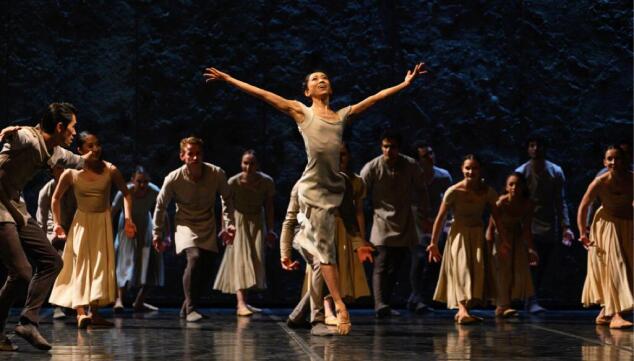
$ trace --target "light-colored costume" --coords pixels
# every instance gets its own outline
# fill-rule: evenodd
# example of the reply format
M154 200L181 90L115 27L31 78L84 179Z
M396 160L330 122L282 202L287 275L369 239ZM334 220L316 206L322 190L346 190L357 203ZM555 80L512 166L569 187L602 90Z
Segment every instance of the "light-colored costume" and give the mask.
M534 294L534 290L529 266L528 255L528 247L523 238L522 233L523 227L529 227L532 225L526 225L525 217L511 215L507 212L502 211L500 217L501 226L505 229L509 238L511 250L508 255L503 256L498 253L501 242L498 231L496 233L494 255L495 272L494 276L497 288L496 297L496 304L499 306L509 306L513 300L525 300Z
M595 304L603 306L605 310L605 314L609 316L626 311L632 310L634 306L634 299L633 292L634 288L633 273L634 251L633 224L632 219L616 218L613 214L632 214L632 194L614 194L606 187L600 187L599 195L602 205L595 214L590 231L590 241L595 243L588 249L587 272L582 294L582 302L586 307Z
M226 293L235 293L239 290L252 288L261 289L266 289L264 247L265 227L263 207L267 199L273 197L275 193L275 187L273 179L264 173L257 172L257 180L251 185L246 185L240 182L241 173L230 178L228 183L233 195L235 211L234 212L236 231L233 243L227 246L213 288Z
M80 306L94 305L99 307L108 305L114 302L116 295L115 272L115 263L110 205L111 174L108 163L102 174L97 175L96 180L87 180L83 171L71 170L73 189L77 203L77 210L71 226L67 233L67 240L63 255L64 265L55 282L49 301L53 304L69 308L76 308Z
M154 183L148 183L146 194L142 197L133 197L132 220L138 230L135 238L129 239L125 234L125 218L122 211L123 203L123 194L119 191L115 196L112 205L112 213L115 217L121 211L115 242L116 258L116 275L118 287L136 287L145 285L160 286L164 285L164 264L162 255L152 247L152 232L153 226L152 215L158 194L160 190ZM132 190L134 185L128 184L128 189Z
M445 193L443 201L454 213L454 221L450 229L443 254L439 280L433 297L435 301L446 303L448 308L457 308L461 302L470 307L474 304L487 300L494 292L493 285L489 284L487 268L488 258L482 218L486 205L494 205L498 197L495 191L490 187L480 194L457 189L460 183L449 188Z
M307 157L307 164L298 184L298 194L300 210L306 219L301 224L300 232L297 237L298 243L321 262L327 264L333 264L337 263L334 236L336 228L335 219L335 210L341 203L345 188L345 182L343 177L339 172L339 159L343 132L346 121L351 110L350 106L340 109L337 113L339 119L334 121L323 119L314 114L313 110L301 104L305 120L297 125L304 141Z

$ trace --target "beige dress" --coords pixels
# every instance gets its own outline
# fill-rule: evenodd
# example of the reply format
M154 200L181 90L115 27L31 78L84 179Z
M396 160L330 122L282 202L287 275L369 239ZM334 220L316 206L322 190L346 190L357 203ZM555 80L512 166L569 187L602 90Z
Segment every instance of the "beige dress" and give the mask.
M633 264L634 252L633 223L632 219L623 219L612 216L612 214L632 213L632 194L613 194L607 189L602 189L599 194L603 206L596 212L591 226L589 239L595 244L588 249L587 273L582 293L582 302L585 307L595 304L603 306L605 310L605 314L609 316L622 312L632 310L634 306ZM610 212L610 210L620 210L620 212Z
M448 308L457 308L459 303L463 302L469 307L489 299L494 292L492 281L487 277L490 273L487 266L490 262L485 241L482 217L486 206L495 204L497 197L496 191L489 187L482 195L456 189L459 183L449 188L445 193L443 201L452 211L454 215L454 220L449 232L443 254L439 278L433 300L446 303Z
M55 282L49 301L53 304L69 308L76 308L80 306L94 305L99 307L108 305L114 302L116 286L115 277L115 260L110 205L110 198L111 180L110 171L106 168L102 174L92 181L85 179L84 171L71 170L73 181L73 189L77 202L77 210L70 228L67 232L67 240L62 257L64 265Z
M510 305L512 300L524 300L530 297L534 294L534 290L529 266L528 255L528 247L522 236L522 232L525 222L522 216L515 216L511 215L507 212L501 212L501 227L504 227L510 240L511 251L509 255L501 257L498 253L498 249L501 243L500 235L496 231L493 255L495 270L494 276L497 289L496 296L496 305L501 306L505 306Z
M240 173L229 179L228 183L234 197L236 234L232 245L227 245L213 288L226 293L235 293L239 290L252 288L265 289L266 283L264 257L264 240L265 232L263 208L266 199L274 196L275 191L273 178L258 171L258 180L252 185L247 185L240 183Z
M340 109L337 113L339 120L327 120L316 115L312 109L302 105L304 120L298 127L304 141L307 158L307 164L298 183L298 197L301 215L300 230L296 238L299 245L317 258L321 263L330 264L336 264L336 247L334 242L335 226L335 210L341 203L345 189L345 182L343 177L339 172L339 155L345 123L351 110L350 106Z

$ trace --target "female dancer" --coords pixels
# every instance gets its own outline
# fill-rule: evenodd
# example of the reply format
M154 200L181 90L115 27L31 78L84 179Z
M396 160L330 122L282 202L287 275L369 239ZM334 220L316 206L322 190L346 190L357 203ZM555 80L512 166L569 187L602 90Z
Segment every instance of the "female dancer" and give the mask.
M601 305L602 308L596 320L597 325L607 325L611 328L629 328L633 324L622 317L623 313L629 311L634 307L633 284L633 264L634 258L632 209L633 203L633 174L628 168L629 164L625 164L623 151L617 146L609 146L606 151L603 162L608 172L594 179L589 186L580 203L577 218L578 229L581 236L580 241L588 250L587 273L582 294L582 302L586 307L595 304ZM586 228L586 219L589 206L597 196L603 205L596 211L589 233Z
M431 243L427 248L430 262L438 262L441 258L438 246L438 241L448 210L452 209L454 220L449 232L443 254L439 279L433 299L437 301L447 303L448 308L459 308L454 319L458 324L467 324L482 320L469 314L469 308L476 304L484 302L493 290L489 290L489 281L487 275L487 248L485 242L482 218L486 205L490 207L492 216L496 224L499 224L499 213L496 205L497 195L495 191L481 180L480 173L481 163L475 155L471 154L464 157L461 169L464 179L447 189L445 193L433 226ZM503 255L507 254L509 245L508 238L504 227L498 228L502 241L501 251Z
M53 208L54 230L58 238L67 240L63 255L64 265L55 282L49 301L53 304L64 307L77 309L77 326L82 329L89 324L105 326L112 326L111 322L107 321L97 312L98 308L111 304L115 301L116 286L115 281L115 265L110 206L110 189L113 182L124 195L125 229L128 237L133 238L136 231L132 218L132 200L122 176L115 166L101 159L101 146L97 137L93 134L82 132L79 137L79 151L82 155L92 151L92 156L85 161L83 170L66 170L62 175L53 196L52 204ZM77 199L77 210L67 235L61 224L61 214L60 199L71 185ZM87 314L86 307L90 307L90 314Z
M125 218L123 212L119 217L118 228L115 241L116 261L117 297L114 307L115 311L123 310L123 298L127 287L140 287L133 305L134 311L155 311L159 308L144 302L149 287L156 286L162 286L164 281L164 271L163 256L152 247L152 231L153 225L152 216L158 194L160 190L156 185L150 182L149 176L142 166L137 166L127 187L134 201L132 220L137 227L137 236L133 238L127 238L125 230ZM122 192L117 192L112 205L112 213L116 218L122 209L124 197ZM166 233L169 234L169 222L168 227Z
M514 317L518 315L517 310L510 308L512 300L526 300L534 294L534 290L530 272L529 265L536 266L539 258L533 244L531 228L533 209L533 204L529 197L528 190L523 174L515 172L506 177L505 194L501 195L496 203L500 214L500 222L499 226L504 228L510 240L510 253L508 257L501 256L499 251L502 245L499 233L495 231L493 219L489 218L489 225L487 231L487 241L493 245L493 258L496 269L494 277L496 281L496 306L495 315L499 317Z
M299 183L299 199L301 211L306 217L299 235L299 243L320 260L323 275L334 301L338 320L338 333L348 335L351 326L348 312L339 292L338 274L336 267L336 247L334 240L335 221L334 214L342 199L345 185L343 177L339 173L339 151L341 146L344 124L352 117L362 112L377 102L409 86L417 76L426 72L422 63L416 65L414 69L407 72L404 81L397 85L383 90L354 105L343 108L336 112L329 107L332 90L328 76L322 72L314 72L306 76L304 83L304 95L312 100L311 108L300 102L287 99L234 78L212 67L205 70L204 76L207 81L223 81L259 99L263 100L290 117L295 121L304 140L308 161Z
M236 293L237 305L236 315L241 316L250 316L255 312L260 312L261 310L247 304L246 297L247 290L252 288L261 289L266 289L263 237L271 248L277 237L273 230L274 224L274 208L273 197L275 193L275 187L273 179L264 173L257 171L257 160L254 150L247 150L242 154L241 165L242 171L229 179L228 183L234 198L236 234L233 243L227 246L213 288L226 293ZM267 232L265 238L262 210L263 206Z

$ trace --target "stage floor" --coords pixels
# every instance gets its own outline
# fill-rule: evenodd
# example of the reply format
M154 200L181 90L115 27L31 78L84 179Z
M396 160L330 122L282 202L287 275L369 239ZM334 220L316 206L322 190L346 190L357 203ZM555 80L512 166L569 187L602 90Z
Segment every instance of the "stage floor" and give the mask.
M632 360L634 356L634 338L632 330L611 330L606 326L599 327L592 324L597 311L551 311L540 316L526 316L511 320L496 320L491 311L473 312L486 318L483 323L463 326L454 324L451 312L444 310L419 316L401 310L401 316L377 321L372 310L351 310L353 329L349 336L316 337L310 335L309 330L291 330L284 324L288 309L267 310L250 318L236 317L231 309L201 309L209 318L197 323L187 323L179 318L177 309L162 309L158 312L135 314L130 311L114 315L108 309L103 313L116 323L114 328L75 329L74 317L64 320L51 320L51 309L45 309L40 331L55 345L49 353L36 350L9 331L9 335L20 348L18 352L0 354L0 359L31 360L122 360L127 359L160 360L329 360L502 360L524 359L537 360ZM6 329L11 331L17 320L16 308Z

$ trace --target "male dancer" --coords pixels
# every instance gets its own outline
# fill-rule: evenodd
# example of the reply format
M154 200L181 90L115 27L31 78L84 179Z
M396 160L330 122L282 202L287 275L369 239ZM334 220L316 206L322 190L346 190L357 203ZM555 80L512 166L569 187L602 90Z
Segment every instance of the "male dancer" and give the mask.
M418 313L426 311L429 308L424 304L423 299L424 288L429 280L436 280L438 276L438 267L432 264L427 264L426 260L427 258L426 247L431 239L431 235L434 219L434 215L437 214L445 192L448 187L452 185L453 181L449 172L435 165L435 155L431 146L421 142L416 145L418 156L418 162L423 172L422 177L428 193L430 209L426 218L417 218L417 230L418 242L412 253L412 262L410 272L410 279L412 283L412 292L408 301L408 308ZM447 232L443 232L441 237L445 237Z
M561 236L563 245L570 246L574 236L571 230L564 188L565 182L565 177L561 167L545 159L545 142L537 136L531 136L527 143L527 150L530 160L518 167L515 171L525 176L530 193L531 199L535 204L533 217L532 228L533 239L540 261L534 272L535 289L536 293L545 289L548 267L552 261L551 257L555 248L557 236ZM545 311L538 303L535 295L527 301L526 310L532 313L537 313Z
M26 302L15 330L16 334L38 349L49 350L52 345L38 332L39 312L62 266L62 260L47 238L45 233L35 220L31 218L21 194L24 187L39 170L46 168L50 168L59 163L65 166L82 167L83 158L61 147L70 145L76 132L76 109L70 103L53 103L49 105L37 127L22 127L5 136L5 143L0 153L0 258L8 271L8 277L0 293L0 350L15 350L18 348L3 334L10 308L17 296L28 287ZM34 272L27 255L34 264Z
M196 322L205 317L195 309L201 290L205 289L211 276L211 255L218 252L216 233L215 204L216 194L220 193L223 204L223 230L220 235L224 243L231 243L235 234L233 201L224 170L214 165L203 162L203 142L201 138L189 137L180 141L180 158L184 165L168 174L165 179L157 200L154 214L153 245L158 252L164 249L161 237L164 229L166 208L172 199L176 202L175 227L175 235L176 253L186 252L187 264L183 277L183 286L185 299L181 311L181 316L189 322Z
M415 219L412 209L412 197L416 194L419 198L418 208L425 219L428 212L427 192L422 177L422 171L414 159L399 153L401 138L399 134L387 130L380 136L382 154L364 165L361 171L361 176L367 185L368 193L374 213L370 241L376 248L378 253L375 259L373 274L373 287L376 316L380 318L400 315L388 305L400 267L404 264L409 251L417 242L417 236L415 226Z

